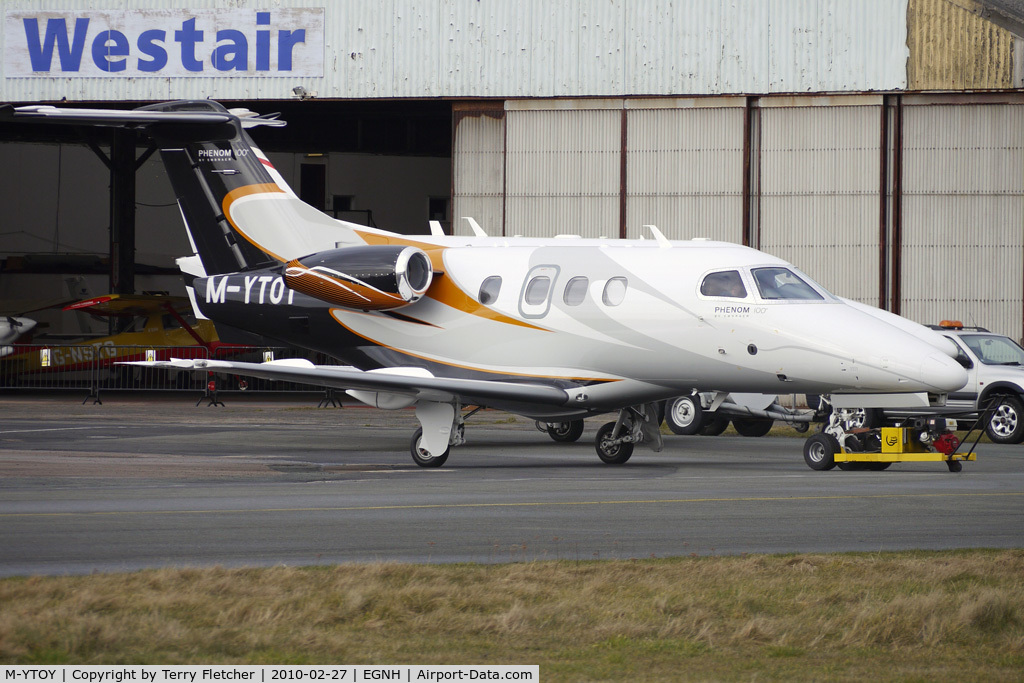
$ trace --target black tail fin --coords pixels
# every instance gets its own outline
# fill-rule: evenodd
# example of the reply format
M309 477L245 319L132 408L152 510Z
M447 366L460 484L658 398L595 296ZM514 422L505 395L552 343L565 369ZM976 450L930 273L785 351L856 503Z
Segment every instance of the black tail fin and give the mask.
M281 261L236 230L225 213L225 198L252 188L292 193L278 173L271 174L272 167L244 130L240 119L217 102L205 100L170 102L143 107L136 111L228 114L230 118L224 122L207 125L181 124L170 122L153 124L147 131L157 143L193 244L207 274L224 273L265 267Z

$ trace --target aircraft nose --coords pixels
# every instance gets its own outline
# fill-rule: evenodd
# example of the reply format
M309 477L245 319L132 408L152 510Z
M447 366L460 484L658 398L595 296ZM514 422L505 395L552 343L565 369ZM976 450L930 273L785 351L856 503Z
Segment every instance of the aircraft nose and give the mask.
M962 388L967 382L968 378L966 370L955 360L941 353L933 353L924 358L920 368L922 380L933 387L940 393L952 392Z

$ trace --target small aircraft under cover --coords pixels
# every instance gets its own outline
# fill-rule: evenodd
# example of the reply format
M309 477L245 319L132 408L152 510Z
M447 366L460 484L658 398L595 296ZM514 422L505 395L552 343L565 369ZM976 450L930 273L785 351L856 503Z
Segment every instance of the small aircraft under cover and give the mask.
M146 358L145 349L152 348L167 359L172 348L181 356L185 347L197 347L205 350L204 355L212 355L219 348L228 346L219 341L216 329L211 320L194 320L189 299L175 296L110 294L68 303L61 308L66 311L84 312L91 315L124 319L129 323L122 331L112 335L89 337L71 342L47 343L41 340L11 348L12 352L3 365L5 372L28 373L46 371L73 371L92 368L98 365L105 367L117 362ZM47 349L45 366L40 353Z
M319 366L303 361L274 361L262 364L207 360L174 360L147 365L245 375L344 389L363 402L388 410L414 406L421 427L411 438L411 457L424 468L441 466L452 446L464 443L464 406L499 408L546 423L555 440L576 440L588 415L618 413L597 432L596 449L604 463L623 464L640 441L662 448L656 402L696 390L723 392L861 394L868 403L872 394L955 391L967 380L947 339L898 316L834 296L786 261L750 248L708 240L669 241L652 225L649 240L487 237L473 222L474 237L446 236L435 223L429 235L409 236L336 220L301 202L244 129L285 124L275 118L227 108L211 101L178 101L126 111L32 106L0 109L2 119L133 128L148 135L160 149L195 253L179 259L198 316L341 358L352 366Z

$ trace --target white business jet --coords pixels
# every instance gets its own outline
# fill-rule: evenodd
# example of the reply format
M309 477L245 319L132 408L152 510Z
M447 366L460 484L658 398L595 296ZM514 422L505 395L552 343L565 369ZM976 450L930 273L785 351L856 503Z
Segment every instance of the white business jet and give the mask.
M194 253L180 259L197 315L343 359L349 366L318 366L301 360L258 364L211 360L178 360L148 364L159 367L221 372L345 389L358 400L387 410L414 406L421 427L412 437L410 450L417 465L437 468L464 439L464 406L500 408L547 424L556 441L579 438L584 416L617 412L617 418L599 429L595 447L604 463L623 464L640 441L661 450L656 402L693 391L838 394L943 393L961 388L967 377L947 339L902 318L834 296L790 264L754 249L711 240L668 241L655 226L646 226L653 240L490 238L473 222L473 237L445 236L435 223L429 235L408 236L334 220L300 201L244 129L284 123L207 101L155 104L131 111L7 106L0 113L6 120L130 127L148 135L158 146L174 188Z

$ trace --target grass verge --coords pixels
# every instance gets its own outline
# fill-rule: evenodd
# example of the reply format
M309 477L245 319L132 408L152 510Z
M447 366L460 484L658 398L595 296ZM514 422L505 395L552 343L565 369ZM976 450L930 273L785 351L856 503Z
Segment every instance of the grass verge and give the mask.
M644 561L540 562L500 565L348 565L312 568L158 570L86 576L13 578L0 581L0 664L133 663L539 664L544 681L597 680L1020 680L1024 665L1024 550L978 551L682 558Z

